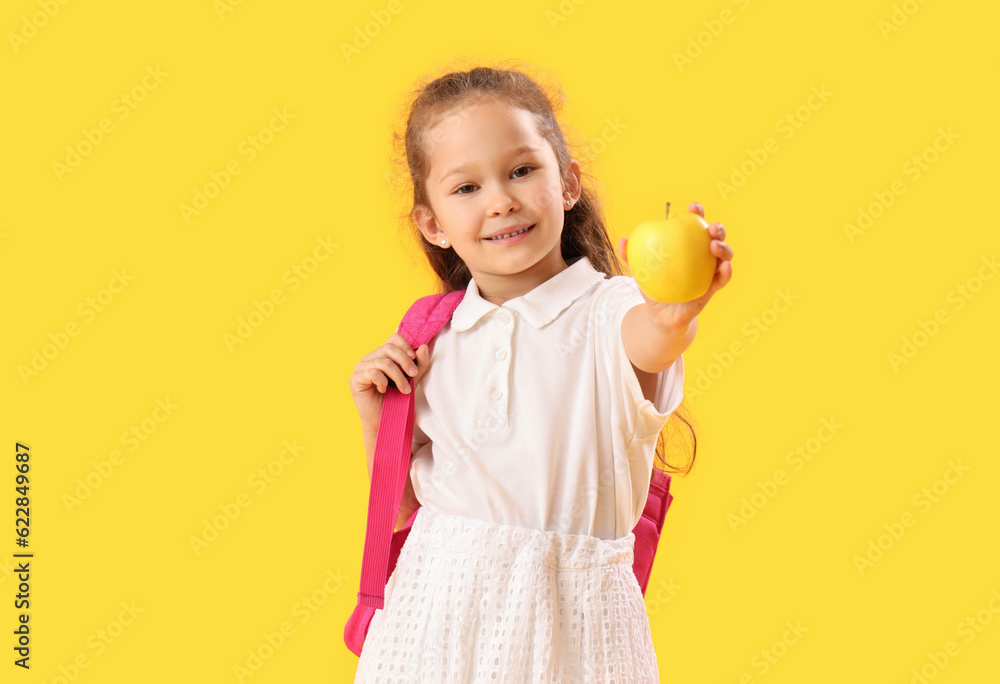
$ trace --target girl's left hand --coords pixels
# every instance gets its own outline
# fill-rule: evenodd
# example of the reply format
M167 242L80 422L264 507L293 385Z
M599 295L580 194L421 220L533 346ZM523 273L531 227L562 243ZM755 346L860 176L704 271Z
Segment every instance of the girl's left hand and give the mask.
M712 239L709 248L711 253L717 257L717 267L711 284L705 294L696 299L679 303L664 303L655 301L639 288L643 297L653 306L653 310L659 321L666 327L686 327L703 309L714 293L726 285L732 277L732 266L733 250L724 240L726 233L725 229L721 223L711 223L708 230ZM628 238L621 237L618 244L618 255L627 265L626 248ZM688 210L704 218L704 209L700 203L692 202L689 206Z

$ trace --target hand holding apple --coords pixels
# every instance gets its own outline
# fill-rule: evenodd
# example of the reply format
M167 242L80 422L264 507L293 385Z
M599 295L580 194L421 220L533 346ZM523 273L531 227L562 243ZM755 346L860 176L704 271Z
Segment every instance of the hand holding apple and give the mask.
M687 324L703 309L713 294L731 280L733 250L723 241L726 233L721 223L707 224L704 220L704 209L698 202L691 202L687 211L678 216L670 217L668 202L666 219L642 222L629 237L619 239L619 256L629 265L645 299L656 305L656 312L665 325L678 326Z
M699 214L689 211L670 216L670 203L667 202L665 219L648 220L641 223L632 231L627 244L627 257L634 276L641 289L656 301L671 303L690 301L704 294L708 289L712 281L717 262L710 250L711 237L708 231L708 225Z

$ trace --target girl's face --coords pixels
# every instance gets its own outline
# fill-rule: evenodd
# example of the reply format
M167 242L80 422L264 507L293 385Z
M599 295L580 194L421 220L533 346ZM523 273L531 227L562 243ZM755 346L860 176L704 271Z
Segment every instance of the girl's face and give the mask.
M554 151L548 141L539 134L531 113L489 99L456 110L428 131L425 141L429 163L426 186L430 207L415 207L415 217L426 239L439 247L452 248L464 262L482 289L517 297L510 289L510 282L497 288L506 276L517 276L525 292L567 267L560 246L565 213L579 197L579 162L571 161L572 187L564 187ZM530 229L510 238L494 239L490 237L526 229Z

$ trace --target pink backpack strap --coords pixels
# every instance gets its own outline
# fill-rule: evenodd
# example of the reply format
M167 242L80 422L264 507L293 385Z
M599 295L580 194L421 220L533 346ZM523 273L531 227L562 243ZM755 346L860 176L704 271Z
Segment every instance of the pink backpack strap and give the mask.
M391 382L384 395L373 462L366 533L358 598L359 605L381 609L384 605L384 590L390 574L390 550L393 531L400 507L411 457L414 414L414 378L408 378L411 392L404 394ZM465 289L442 294L430 295L420 298L409 308L400 325L399 331L414 350L431 340L449 319L465 294Z
M633 531L635 535L633 570L643 594L645 596L665 517L673 498L669 490L671 475L654 466L649 489L643 513Z

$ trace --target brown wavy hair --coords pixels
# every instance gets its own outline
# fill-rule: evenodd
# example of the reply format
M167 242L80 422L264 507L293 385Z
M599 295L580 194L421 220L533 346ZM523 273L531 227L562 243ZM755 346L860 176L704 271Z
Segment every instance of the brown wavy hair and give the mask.
M567 140L564 130L574 132L557 117L566 100L559 86L536 70L518 63L511 67L470 65L464 70L454 70L454 64L438 76L426 76L415 89L406 94L406 102L401 108L403 115L392 133L394 173L389 180L397 189L395 196L413 200L405 211L397 216L408 235L404 239L413 239L436 275L438 292L443 293L466 288L471 278L470 270L453 249L442 248L424 239L414 218L416 206L430 206L426 188L426 175L429 167L428 136L433 127L447 116L474 102L489 98L532 113L540 134L552 145L564 183L570 187L570 159L586 159L588 146L575 140L583 140L574 134L574 142ZM626 274L607 231L603 207L596 190L597 182L581 162L582 191L578 201L565 213L560 250L567 264L582 256L588 257L594 268L609 277ZM695 426L679 414L681 406L673 413L657 439L656 460L666 472L688 473L693 466L697 449ZM675 467L666 461L665 434L672 445L690 446L690 456L685 466ZM673 424L675 416L689 428L690 440ZM672 454L682 449L670 448Z

